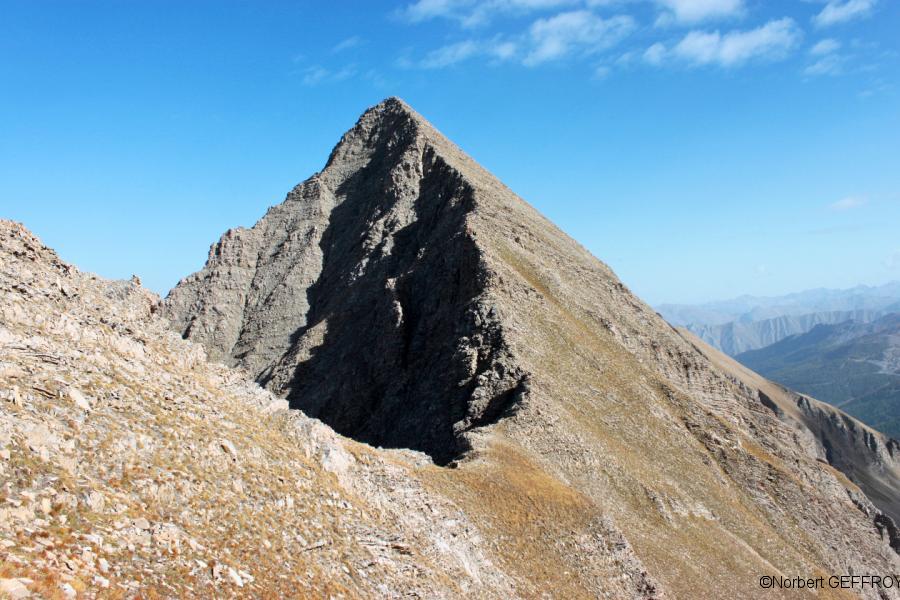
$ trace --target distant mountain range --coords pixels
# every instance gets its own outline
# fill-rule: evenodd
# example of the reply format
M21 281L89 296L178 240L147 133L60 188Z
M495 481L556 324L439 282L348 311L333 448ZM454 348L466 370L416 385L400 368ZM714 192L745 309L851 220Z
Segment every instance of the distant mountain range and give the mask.
M894 438L900 439L900 281L878 286L859 286L844 290L815 289L778 297L744 296L730 300L694 305L662 304L656 308L671 324L683 327L711 346L734 358L747 367L776 382L834 405Z
M844 290L816 289L775 297L742 296L734 299L694 305L664 304L657 307L658 312L673 325L685 327L713 347L733 356L747 351L765 347L793 335L806 333L819 324L835 324L850 320L860 323L867 323L894 312L900 312L900 281L877 286L858 286Z
M892 313L868 323L850 321L837 324L818 324L804 334L790 336L767 347L738 354L735 359L766 377L796 390L833 404L894 438L900 438L900 313Z
M818 312L795 315L791 314L758 321L732 321L717 325L692 324L686 327L706 342L731 356L736 356L744 352L765 347L791 336L806 333L821 324L831 325L851 321L859 323L868 323L890 313L886 311L863 310Z

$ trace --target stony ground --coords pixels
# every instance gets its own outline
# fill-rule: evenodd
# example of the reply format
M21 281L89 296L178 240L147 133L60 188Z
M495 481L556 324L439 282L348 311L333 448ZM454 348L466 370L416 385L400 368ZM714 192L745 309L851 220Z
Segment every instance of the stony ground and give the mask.
M377 452L339 437L248 381L238 372L206 361L203 350L172 333L152 314L158 299L135 282L107 282L64 263L23 227L3 220L0 224L0 575L0 593L13 598L134 597L456 597L469 593L499 597L514 596L508 579L483 556L477 531L454 505L425 491L411 472L436 468L412 452Z

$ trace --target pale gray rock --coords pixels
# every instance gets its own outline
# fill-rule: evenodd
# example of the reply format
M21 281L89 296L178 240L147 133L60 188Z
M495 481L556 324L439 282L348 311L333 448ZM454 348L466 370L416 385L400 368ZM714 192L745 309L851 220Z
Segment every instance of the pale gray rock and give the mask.
M83 410L88 411L92 408L88 400L78 389L70 387L67 392L69 397L74 404Z
M11 578L0 578L0 594L13 600L19 600L29 598L31 594L23 581L19 579ZM25 582L30 581L26 579Z

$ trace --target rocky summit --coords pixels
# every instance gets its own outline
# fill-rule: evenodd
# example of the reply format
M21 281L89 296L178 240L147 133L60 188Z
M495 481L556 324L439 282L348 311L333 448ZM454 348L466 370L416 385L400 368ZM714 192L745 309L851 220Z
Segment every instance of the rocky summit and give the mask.
M841 412L767 381L664 320L620 283L613 272L473 161L405 103L393 97L367 111L334 149L323 170L300 185L250 229L231 229L211 249L205 269L184 279L163 302L133 282L106 282L67 265L22 227L6 222L0 230L0 362L2 477L0 521L1 584L19 594L228 597L743 598L900 598L898 589L759 589L760 576L807 577L900 573L898 444Z

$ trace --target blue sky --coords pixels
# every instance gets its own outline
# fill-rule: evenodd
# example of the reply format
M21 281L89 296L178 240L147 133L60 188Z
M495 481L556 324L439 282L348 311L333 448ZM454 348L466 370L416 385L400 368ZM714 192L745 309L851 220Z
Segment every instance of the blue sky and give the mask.
M322 167L331 148L365 108L392 94L402 97L501 179L617 271L622 280L650 303L703 301L744 294L776 294L807 288L874 284L900 278L900 2L885 0L435 0L396 2L152 1L0 0L0 215L22 221L70 261L106 277L128 277L134 272L160 294L203 264L209 245L230 226L251 225L293 186Z

